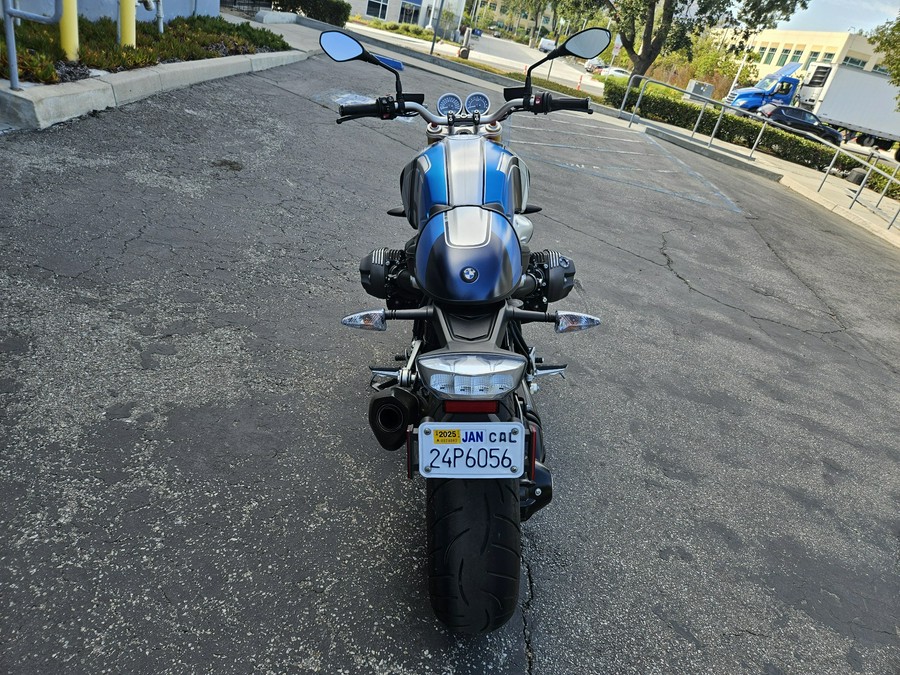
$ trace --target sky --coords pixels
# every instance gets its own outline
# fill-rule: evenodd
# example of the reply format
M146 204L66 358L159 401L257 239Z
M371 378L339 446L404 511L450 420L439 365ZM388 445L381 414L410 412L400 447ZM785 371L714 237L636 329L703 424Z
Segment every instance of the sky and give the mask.
M779 23L778 28L787 30L836 31L856 32L861 30L867 32L879 25L897 18L900 7L898 0L809 0L808 9L795 12L790 21Z

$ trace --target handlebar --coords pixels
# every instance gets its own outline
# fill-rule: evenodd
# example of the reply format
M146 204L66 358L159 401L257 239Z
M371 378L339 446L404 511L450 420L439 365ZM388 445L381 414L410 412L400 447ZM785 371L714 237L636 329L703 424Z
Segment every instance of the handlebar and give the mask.
M593 111L590 106L590 97L581 98L577 98L561 97L563 98L551 99L550 106L551 111L565 110L582 111L592 115Z
M341 105L339 108L339 114L342 116L381 116L381 106L378 101L375 103Z
M519 98L508 101L491 115L484 115L477 118L477 125L486 125L505 120L511 113L523 110L530 111L536 114L546 114L553 111L568 110L592 113L589 98L552 97L550 93L543 92L535 94L528 99ZM400 104L391 97L378 98L376 103L340 105L338 123L361 117L377 117L383 119L391 119L402 114L417 114L430 123L441 126L448 126L452 121L446 116L436 115L418 102L407 100ZM475 125L475 118L462 116L453 118L452 123L459 126Z

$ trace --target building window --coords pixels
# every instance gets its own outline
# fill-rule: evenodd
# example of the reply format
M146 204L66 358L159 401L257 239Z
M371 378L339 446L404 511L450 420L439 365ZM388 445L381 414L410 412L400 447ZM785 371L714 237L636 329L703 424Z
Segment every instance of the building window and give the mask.
M417 24L420 11L420 6L411 2L402 1L401 4L399 19L400 23L410 23Z
M496 11L497 9L497 4L495 3L489 3L488 5L488 9L491 11Z
M872 71L875 72L887 75L889 75L889 73L888 69L884 66L880 64L873 67Z
M803 51L803 47L799 49L795 49L792 54L790 58L790 62L800 62Z
M368 0L366 13L367 15L381 19L385 19L388 5L388 0Z
M771 64L772 61L776 52L776 47L770 47L765 57L764 62L765 65Z
M803 69L809 69L810 64L818 61L820 55L820 51L811 51L806 61Z
M760 46L758 49L758 53L761 59L765 54L766 52L766 46Z
M846 65L855 68L864 69L868 61L848 56L843 60L842 65Z
M776 64L778 66L783 66L787 63L787 59L788 59L791 53L791 48L785 48L787 49L782 49L781 53Z
M830 53L826 52L821 60L826 63L832 63L834 59L835 55L835 53Z

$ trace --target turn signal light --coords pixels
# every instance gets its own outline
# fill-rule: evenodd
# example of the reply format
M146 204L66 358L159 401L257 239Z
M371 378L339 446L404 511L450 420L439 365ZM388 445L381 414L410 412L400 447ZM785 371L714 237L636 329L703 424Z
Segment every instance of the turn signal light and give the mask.
M345 326L365 330L386 331L386 314L384 309L377 310L371 310L358 313L344 317L340 322Z
M558 333L564 333L578 331L588 329L596 326L600 324L600 319L590 315L574 312L557 311L556 314L556 324L555 331Z

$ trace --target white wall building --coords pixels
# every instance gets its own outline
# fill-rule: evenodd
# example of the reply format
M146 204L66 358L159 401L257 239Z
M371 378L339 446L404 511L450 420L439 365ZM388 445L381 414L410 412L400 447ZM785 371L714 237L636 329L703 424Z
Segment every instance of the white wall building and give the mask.
M374 18L402 23L411 23L423 26L432 24L432 16L436 17L441 5L441 0L349 0L351 7L351 15L359 15L365 18ZM443 12L449 12L458 18L464 12L465 0L444 0Z

